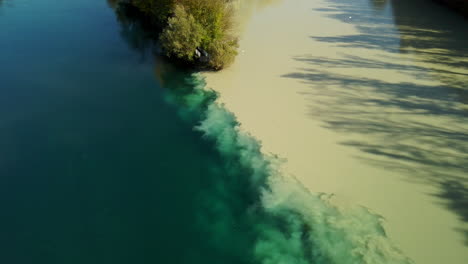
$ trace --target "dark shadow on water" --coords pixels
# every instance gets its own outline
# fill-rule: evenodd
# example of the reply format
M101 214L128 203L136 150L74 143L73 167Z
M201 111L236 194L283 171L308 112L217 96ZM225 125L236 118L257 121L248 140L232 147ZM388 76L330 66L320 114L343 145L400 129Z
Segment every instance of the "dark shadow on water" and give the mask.
M141 19L139 11L134 7L132 5L126 4L120 0L108 0L108 5L115 11L117 20L120 25L120 34L123 40L127 43L129 47L138 52L141 56L141 60L145 60L145 58L151 58L160 51L157 41L159 32L155 31L147 21Z
M336 46L349 48L349 54L345 54L338 59L310 55L293 58L305 65L296 72L286 74L282 77L298 79L315 87L303 93L310 99L310 117L323 121L324 127L348 135L365 136L340 143L358 149L363 154L359 158L373 165L407 175L403 180L435 187L438 192L429 194L437 198L437 202L458 216L464 225L468 223L468 22L460 16L429 1L421 0L363 0L357 1L329 0L329 7L315 11L325 13L329 17L354 25L359 33L339 36L311 36L314 40L329 43ZM415 82L384 81L371 73L375 70L390 70L413 78ZM376 58L370 58L352 55L353 48L385 51L389 55ZM338 72L337 69L358 68L363 72L369 71L368 77L359 77ZM402 53L412 55L412 63L394 58ZM464 227L458 230L464 237L468 246L468 229ZM422 84L421 80L435 80L435 84Z
M468 222L468 188L464 185L457 181L447 181L441 185L442 192L436 196L448 202L445 205L453 211L457 212L462 221ZM465 243L468 247L468 229L460 229L460 232L464 233L465 237Z
M371 0L369 1L372 6L375 10L383 10L387 4L388 1L386 0Z
M376 158L370 160L374 165L404 172L405 175L411 175L410 181L434 185L441 191L434 196L443 199L448 208L458 214L462 220L466 222L466 211L463 206L452 206L465 203L468 196L466 191L460 192L460 188L454 191L459 195L448 195L450 187L461 186L466 189L468 182L468 133L466 129L468 122L468 111L460 106L466 105L466 89L459 87L421 85L413 83L390 83L370 78L361 78L304 68L301 72L283 75L284 77L299 79L321 87L303 94L312 99L310 106L311 117L321 119L327 128L346 134L366 135L366 140L341 142L342 144L356 148ZM333 60L320 64L321 58L310 58L308 63L326 68ZM308 61L305 57L300 61ZM430 118L428 122L423 118Z
M390 52L410 52L422 55L420 59L427 62L445 64L458 67L468 67L468 61L459 60L460 56L464 57L468 56L468 29L466 20L461 16L454 13L450 10L442 8L437 4L429 0L380 0L371 1L365 0L353 1L352 5L349 1L338 0L330 0L330 8L316 10L323 12L328 12L330 17L356 26L360 34L325 37L312 36L313 39L344 47L386 50ZM392 24L396 23L396 29Z

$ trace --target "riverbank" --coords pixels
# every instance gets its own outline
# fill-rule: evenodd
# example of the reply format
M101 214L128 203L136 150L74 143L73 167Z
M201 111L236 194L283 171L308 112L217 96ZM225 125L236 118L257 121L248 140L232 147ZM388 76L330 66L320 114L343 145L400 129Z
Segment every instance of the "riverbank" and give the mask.
M223 0L137 0L133 1L109 0L109 4L120 13L125 16L129 15L145 24L153 34L157 35L159 45L165 55L176 63L192 68L203 69L219 70L232 63L237 53L237 37L232 34L233 14L231 4Z
M263 8L243 24L240 45L240 54L233 66L221 72L206 74L208 85L220 93L220 101L237 116L244 130L261 140L264 153L274 153L287 160L283 168L311 191L334 194L338 204L362 205L383 216L387 233L407 255L417 263L444 263L463 264L468 259L465 238L467 228L463 207L466 196L466 137L467 125L463 83L467 82L466 56L462 41L457 40L461 48L451 47L449 40L464 32L462 28L452 28L463 20L447 24L453 35L445 35L443 28L424 28L423 24L406 25L397 2L358 1L352 5L342 1L314 1L298 0L281 2ZM442 46L425 47L425 41L437 39ZM438 12L435 5L428 7L430 12ZM449 13L440 16L453 20Z

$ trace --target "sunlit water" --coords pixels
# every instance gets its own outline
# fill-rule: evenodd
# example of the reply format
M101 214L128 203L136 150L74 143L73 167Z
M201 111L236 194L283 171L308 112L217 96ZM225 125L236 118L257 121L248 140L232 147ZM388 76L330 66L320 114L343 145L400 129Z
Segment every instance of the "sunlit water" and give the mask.
M155 55L157 46L139 25L118 14L103 0L64 1L2 0L0 7L0 262L13 264L46 263L304 263L404 263L411 262L387 237L381 225L382 219L364 208L342 211L329 204L327 195L310 193L295 182L281 176L276 157L262 155L257 141L239 130L235 117L214 101L216 94L205 90L203 79L170 66Z
M241 40L241 53L232 67L223 72L207 75L208 85L221 93L220 99L238 118L243 128L262 140L264 149L287 159L286 169L310 190L335 194L340 203L361 204L384 217L387 234L417 263L466 263L468 259L467 241L468 175L468 22L462 16L430 0L373 1L369 0L284 0L260 9L245 24Z

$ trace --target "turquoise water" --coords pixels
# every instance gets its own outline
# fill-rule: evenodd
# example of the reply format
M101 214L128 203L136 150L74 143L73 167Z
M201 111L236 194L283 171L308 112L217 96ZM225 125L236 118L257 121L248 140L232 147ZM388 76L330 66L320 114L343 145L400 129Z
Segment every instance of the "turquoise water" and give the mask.
M0 263L157 263L161 261L176 263L199 262L195 260L233 262L237 259L222 256L205 243L206 233L196 228L197 217L204 209L197 200L210 188L218 170L224 169L212 145L202 140L189 121L180 118L176 108L166 102L167 90L156 80L153 69L157 63L149 52L142 54L131 49L123 39L114 13L104 1L19 1L3 1L0 19L0 70L1 74L0 103L1 128L0 133ZM239 194L239 203L247 203L249 198Z
M408 263L407 259L388 241L380 224L381 219L363 209L347 214L327 205L325 195L311 194L296 183L283 178L277 170L277 158L261 155L259 142L239 131L235 117L214 101L216 96L213 92L205 91L202 77L175 68L156 56L156 47L137 23L117 17L105 0L62 1L5 0L0 2L0 252L0 262L12 264L47 263L369 263Z

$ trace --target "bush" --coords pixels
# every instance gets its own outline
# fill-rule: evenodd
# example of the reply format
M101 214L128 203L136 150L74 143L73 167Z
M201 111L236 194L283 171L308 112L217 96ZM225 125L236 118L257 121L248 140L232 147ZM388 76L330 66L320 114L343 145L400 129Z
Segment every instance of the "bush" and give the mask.
M162 46L169 57L174 55L175 57L192 62L194 59L195 49L200 46L203 38L206 34L206 32L203 28L195 19L192 15L187 13L183 5L176 5L175 8L173 17L169 18L167 27L163 31L160 38Z
M209 56L208 62L197 61L203 63L212 68L218 70L232 63L237 53L237 40L232 33L232 9L229 7L228 0L131 0L133 5L146 14L159 21L159 24L166 26L160 37L162 46L169 57L173 56L191 63L195 61L195 51L197 48L206 51Z
M175 0L131 0L131 3L136 7L143 13L152 19L155 24L159 26L163 26L166 22L174 8L175 4Z
M215 70L219 70L231 64L234 60L237 54L237 49L238 47L237 40L235 39L222 38L222 39L211 42L207 49L212 58L208 61L208 65Z
M179 0L187 9L190 14L202 25L206 32L202 39L201 48L207 51L210 56L208 64L211 68L218 70L232 63L237 53L237 49L238 45L237 40L232 33L232 10L228 5L226 0Z
M227 7L223 0L179 0L186 8L190 14L194 16L196 20L200 23L207 32L208 33L204 36L203 43L206 47L212 42L217 39L222 38L228 28L227 28L229 17Z

